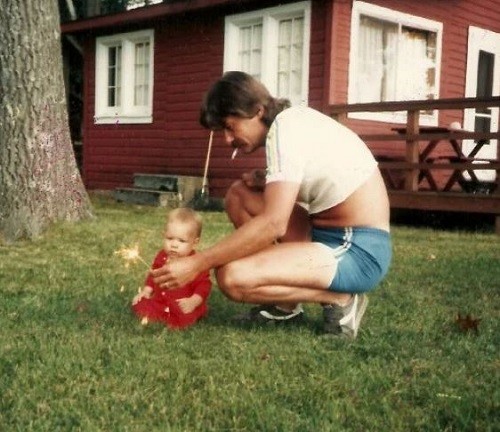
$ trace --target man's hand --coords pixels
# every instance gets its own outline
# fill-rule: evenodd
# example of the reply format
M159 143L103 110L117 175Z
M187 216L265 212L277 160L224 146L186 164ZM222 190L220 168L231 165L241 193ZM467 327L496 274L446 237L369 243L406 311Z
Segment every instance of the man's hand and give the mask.
M177 302L180 308L184 314L188 314L192 312L199 306L202 304L203 300L201 296L197 294L194 294L190 297L188 297L177 300Z
M195 279L197 275L202 269L198 269L198 263L197 259L198 253L190 256L168 261L164 266L151 272L154 282L162 288L171 289L182 287Z

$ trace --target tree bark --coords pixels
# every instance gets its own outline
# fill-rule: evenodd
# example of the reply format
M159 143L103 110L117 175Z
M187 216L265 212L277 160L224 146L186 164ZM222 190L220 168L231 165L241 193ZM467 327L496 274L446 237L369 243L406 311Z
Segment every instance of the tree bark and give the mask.
M76 221L92 216L90 202L78 171L70 137L64 86L58 9L57 0L26 0L22 1L0 0L0 116L0 239L8 242L23 238L35 238L56 221Z

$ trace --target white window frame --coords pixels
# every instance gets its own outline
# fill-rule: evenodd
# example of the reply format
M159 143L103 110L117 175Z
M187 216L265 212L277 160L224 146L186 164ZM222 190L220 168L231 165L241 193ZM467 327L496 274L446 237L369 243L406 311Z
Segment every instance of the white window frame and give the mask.
M141 31L118 34L96 38L95 89L95 113L94 120L95 124L121 124L152 123L152 112L154 65L154 31L150 29ZM148 103L144 105L134 105L135 59L135 44L149 41L149 86ZM121 62L121 105L117 107L108 107L108 48L117 45L121 46L122 57Z
M265 85L272 95L277 95L277 88L278 30L279 20L295 17L299 15L303 16L304 22L302 67L301 96L299 103L307 105L308 101L309 81L309 59L311 24L311 1L304 1L240 14L227 16L225 22L224 59L223 71L239 70L238 57L239 30L241 26L258 23L262 23L262 28L261 82Z
M436 60L435 70L436 72L433 99L439 99L439 93L441 66L443 23L378 6L362 1L354 1L353 5L351 23L350 58L349 75L348 98L348 104L354 104L359 102L355 100L355 91L357 71L357 51L360 23L360 16L364 15L401 25L407 26L413 28L436 33ZM407 118L406 111L401 112L386 112L382 113L368 112L350 113L347 117L359 119L395 123L406 123ZM420 113L420 125L434 126L438 124L438 110L433 110L432 113Z

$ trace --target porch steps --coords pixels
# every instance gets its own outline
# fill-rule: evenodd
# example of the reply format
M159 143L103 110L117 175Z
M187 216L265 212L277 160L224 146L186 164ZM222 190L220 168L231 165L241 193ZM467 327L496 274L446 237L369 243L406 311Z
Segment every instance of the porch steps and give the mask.
M149 189L127 188L119 188L114 191L113 196L117 201L131 204L146 205L161 207L179 207L179 202L178 196L176 193L168 192L163 192Z
M114 190L113 195L117 201L133 204L146 205L164 207L177 207L190 206L201 193L202 187L202 177L174 175L148 174L138 173L134 174L133 187L125 188L118 188Z

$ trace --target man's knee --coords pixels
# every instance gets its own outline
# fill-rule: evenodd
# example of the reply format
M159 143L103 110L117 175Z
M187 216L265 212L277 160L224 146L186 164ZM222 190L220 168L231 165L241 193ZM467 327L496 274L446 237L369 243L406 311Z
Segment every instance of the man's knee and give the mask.
M244 283L240 272L237 271L238 264L230 263L216 270L216 278L220 289L226 297L235 302L244 302L245 295L245 291L248 287Z
M231 184L231 185L228 189L224 198L224 206L227 211L235 206L240 206L243 193L245 186L242 180L237 180Z

